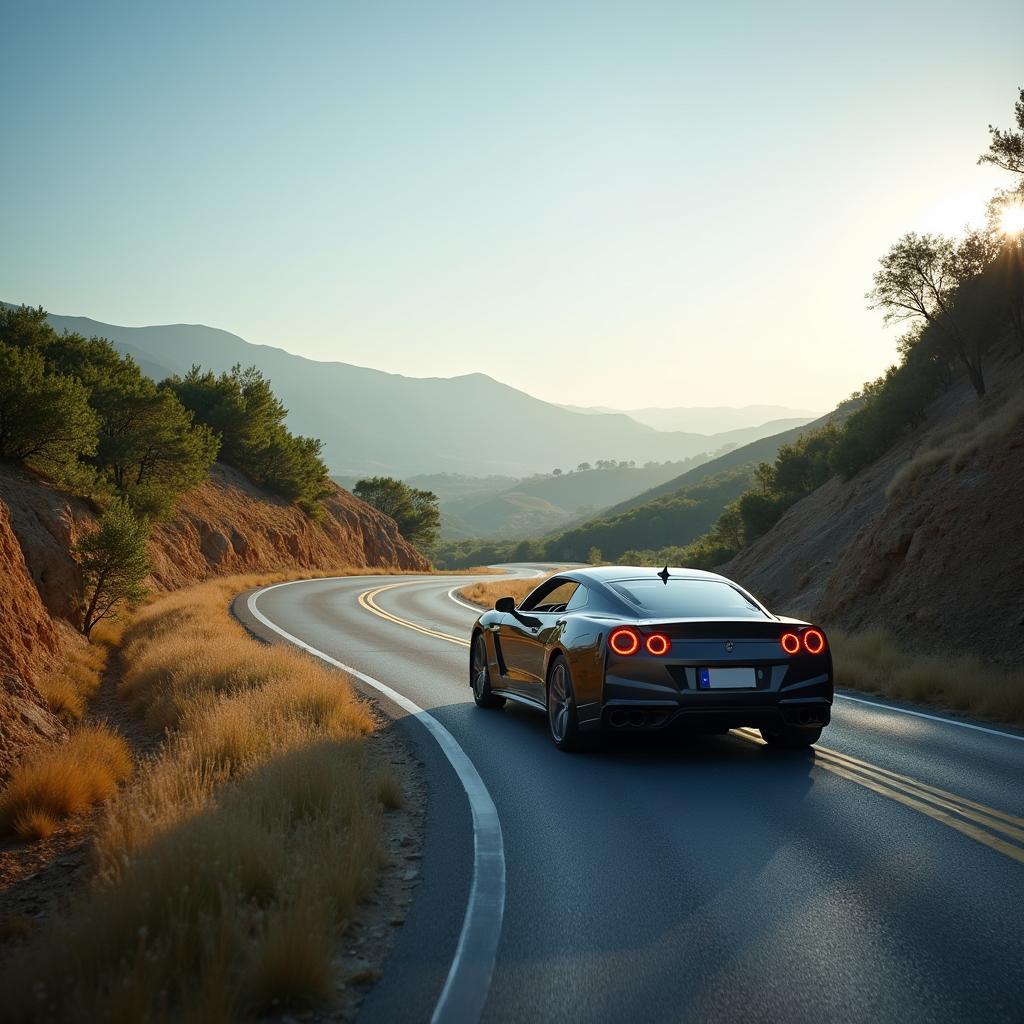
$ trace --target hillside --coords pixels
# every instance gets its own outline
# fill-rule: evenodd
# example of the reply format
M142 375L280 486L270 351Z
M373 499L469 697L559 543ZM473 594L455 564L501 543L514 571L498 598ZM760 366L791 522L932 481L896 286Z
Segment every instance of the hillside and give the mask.
M847 482L837 476L790 508L773 528L720 569L777 608L852 631L881 626L911 651L954 655L974 651L983 661L1018 667L1024 654L1024 610L1019 583L1024 574L1024 535L1020 528L1021 497L1024 493L1024 368L1021 356L1003 352L990 369L993 391L980 408L970 384L962 376L928 408L927 421Z
M547 557L574 561L587 560L591 549L596 548L604 560L631 562L626 552L639 549L656 549L667 546L680 546L691 542L708 530L727 504L739 497L752 483L752 471L746 467L738 467L701 480L624 512L592 519L546 540L543 546Z
M171 589L227 573L268 571L284 568L329 569L347 565L427 569L426 560L401 537L393 521L337 486L324 501L324 519L318 524L286 500L256 487L237 471L220 463L215 464L207 481L180 497L171 516L155 525L148 550L154 569L150 583L158 589ZM3 466L0 470L0 501L7 507L30 571L50 612L61 618L74 619L78 576L69 548L96 517L90 503L54 489L26 470Z
M698 465L706 460L706 456L697 456L681 462L654 463L633 467L621 465L566 472L559 475L536 475L490 491L469 491L459 496L441 497L440 508L449 521L441 536L446 539L465 537L517 537L543 535L584 517L679 473L684 467Z
M754 470L759 463L773 459L781 446L830 421L840 422L856 408L857 402L847 402L835 411L806 426L798 426L733 450L690 469L546 540L543 549L553 558L585 559L592 548L598 549L605 560L618 560L628 551L656 550L663 547L687 545L707 531L725 507L751 486Z
M401 538L393 521L338 487L324 500L324 521L316 524L291 503L258 489L236 470L216 463L208 480L180 497L171 516L154 527L148 550L154 569L150 584L158 590L176 588L221 574L293 568L324 570L346 566L394 566L412 570L428 568L424 558ZM4 570L0 609L4 621L18 627L0 632L0 671L11 671L32 678L44 660L58 649L60 626L77 623L81 578L70 548L96 520L96 513L90 502L57 490L26 469L0 464L0 569Z
M49 321L56 329L109 338L120 352L130 354L154 377L184 372L194 363L219 372L236 364L255 365L273 381L274 390L290 411L288 425L294 432L323 439L328 466L334 474L410 476L427 470L477 475L504 474L519 477L599 459L661 461L690 457L737 441L718 434L657 431L622 414L583 414L542 401L479 373L450 378L412 378L339 362L318 362L269 346L251 344L229 332L200 325L122 327L85 318L50 314Z
M841 423L859 407L859 400L850 400L843 403L836 409L815 420L754 441L700 464L695 468L632 497L605 511L604 516L609 516L625 512L659 498L698 484L721 473L744 467L752 469L762 462L773 460L782 446L793 442L803 435L812 432L830 422Z

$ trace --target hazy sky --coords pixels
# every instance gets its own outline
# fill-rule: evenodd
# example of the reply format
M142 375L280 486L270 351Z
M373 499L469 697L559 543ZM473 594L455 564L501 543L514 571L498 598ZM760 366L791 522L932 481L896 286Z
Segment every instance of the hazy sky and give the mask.
M334 359L420 376L481 371L545 399L612 406L777 403L823 410L887 366L895 343L863 301L877 256L907 228L954 230L981 209L999 174L973 164L987 145L987 123L1009 126L1017 87L1024 84L1024 3L1004 2L699 3L622 2L208 3L7 3L3 7L0 298L127 325L199 321L315 358Z

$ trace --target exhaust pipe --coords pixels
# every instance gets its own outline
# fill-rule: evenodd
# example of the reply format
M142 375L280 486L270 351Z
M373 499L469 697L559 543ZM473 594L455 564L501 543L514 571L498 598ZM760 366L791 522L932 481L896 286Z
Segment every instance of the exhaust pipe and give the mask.
M609 713L609 724L616 728L621 728L627 725L629 720L627 713L624 711L616 710Z
M629 713L628 720L630 725L638 728L643 727L646 723L646 715L640 711L632 711Z

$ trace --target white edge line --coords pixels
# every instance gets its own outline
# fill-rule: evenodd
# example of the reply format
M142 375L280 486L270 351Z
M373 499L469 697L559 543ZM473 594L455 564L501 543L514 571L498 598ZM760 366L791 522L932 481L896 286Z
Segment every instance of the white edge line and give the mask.
M992 735L1024 742L1024 735L1010 733L970 723L886 704L838 693L835 693L834 698L866 705L887 711L899 713L950 725L973 730Z
M447 592L447 596L456 603L480 615L488 609L475 605L457 596L456 591L467 584L463 584L458 587L453 588Z
M473 815L474 861L468 901L457 948L443 988L432 1014L432 1024L479 1019L487 996L495 962L505 903L505 863L502 832L495 804L476 768L450 732L434 717L403 695L376 679L340 662L289 633L268 619L256 606L257 598L271 590L305 581L289 581L255 590L247 599L248 610L256 619L291 643L327 663L348 673L378 691L411 715L430 732L456 773L466 793Z

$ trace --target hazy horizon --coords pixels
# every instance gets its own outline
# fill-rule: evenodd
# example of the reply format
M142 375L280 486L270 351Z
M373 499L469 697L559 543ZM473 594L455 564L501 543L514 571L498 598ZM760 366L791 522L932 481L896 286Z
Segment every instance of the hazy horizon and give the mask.
M145 10L130 4L24 6L8 14L8 39L17 42L0 73L9 152L1 167L6 244L0 256L0 295L113 324L201 323L314 359L341 361L412 376L487 375L549 402L616 408L773 404L827 410L893 361L896 340L863 300L877 256L906 229L954 231L980 213L1003 175L973 163L987 145L986 123L1007 123L1019 84L1024 11L1017 3L790 6L780 12L749 3L718 10L651 3L528 5L485 10L469 4L381 5L363 11L309 3L283 13L256 5Z

